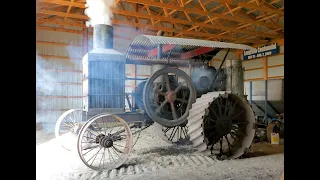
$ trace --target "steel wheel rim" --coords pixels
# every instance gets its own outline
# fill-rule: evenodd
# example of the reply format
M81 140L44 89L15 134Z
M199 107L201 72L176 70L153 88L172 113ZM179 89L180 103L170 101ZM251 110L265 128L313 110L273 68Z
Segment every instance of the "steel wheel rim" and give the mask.
M115 115L109 114L103 114L92 118L83 126L78 136L77 147L80 158L85 165L90 168L96 170L109 170L120 167L127 159L129 157L132 147L133 140L132 135L130 128L126 122L121 118ZM109 122L118 123L118 126L111 128L102 128L103 126L107 127ZM109 121L112 117L113 121ZM96 121L100 119L100 122ZM99 161L96 160L99 159Z

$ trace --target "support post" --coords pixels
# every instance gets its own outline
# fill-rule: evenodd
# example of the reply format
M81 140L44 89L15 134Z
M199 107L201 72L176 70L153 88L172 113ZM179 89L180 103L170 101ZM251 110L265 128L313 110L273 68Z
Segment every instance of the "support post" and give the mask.
M263 69L264 73L265 89L265 109L264 120L265 124L268 124L267 110L268 102L268 61L267 57L264 57L263 60Z
M252 105L252 95L253 97L252 92L252 81L250 81L250 85L249 89L250 93L250 98L249 96L250 100L250 104Z

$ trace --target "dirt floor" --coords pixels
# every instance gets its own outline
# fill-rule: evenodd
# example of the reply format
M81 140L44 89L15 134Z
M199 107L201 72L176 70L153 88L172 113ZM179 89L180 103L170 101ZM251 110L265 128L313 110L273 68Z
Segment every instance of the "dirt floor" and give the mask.
M154 126L150 127L141 132L140 136L127 162L120 168L110 171L94 171L86 167L81 161L76 151L67 151L60 146L53 134L47 134L42 131L36 131L36 141L37 161L36 168L37 180L43 180L68 179L73 180L96 179L114 179L133 180L150 179L195 180L217 179L222 180L262 180L279 180L283 170L283 145L272 145L266 142L253 144L250 153L241 159L221 161L207 157L192 151L192 148L185 146L176 146L166 143L154 133Z

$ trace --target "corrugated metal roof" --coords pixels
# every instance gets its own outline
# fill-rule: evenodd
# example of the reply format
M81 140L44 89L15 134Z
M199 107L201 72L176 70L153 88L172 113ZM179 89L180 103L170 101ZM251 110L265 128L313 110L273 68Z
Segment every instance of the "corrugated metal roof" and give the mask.
M227 48L244 50L253 49L255 48L245 45L239 44L229 43L214 41L204 40L192 39L178 38L158 36L145 35L141 35L134 38L127 50L126 54L126 58L131 59L138 58L153 59L157 57L148 57L148 53L153 49L157 47L157 45L162 44L172 45L176 45L175 48L170 51L164 52L163 55L164 58L173 60L174 59L179 59L181 53L193 50L200 47L220 48L224 49Z
M168 37L158 36L144 35L140 35L135 38L132 42L130 46L134 45L139 46L153 46L161 44L171 44L183 46L195 46L202 47L223 48L238 49L245 50L254 49L253 47L245 45L239 44L229 43L214 41L205 40L193 39L178 38Z

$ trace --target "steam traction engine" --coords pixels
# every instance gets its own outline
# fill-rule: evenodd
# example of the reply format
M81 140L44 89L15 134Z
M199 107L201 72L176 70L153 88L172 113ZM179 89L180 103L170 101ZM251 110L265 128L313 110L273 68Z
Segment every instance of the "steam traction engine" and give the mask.
M181 144L190 144L198 151L207 154L215 154L218 158L227 159L236 158L242 155L251 144L254 136L254 113L247 101L242 95L238 95L225 90L225 82L226 76L221 67L217 70L207 66L204 62L211 59L222 49L237 49L247 50L252 48L244 45L211 41L142 35L135 38L130 45L125 55L114 50L113 47L112 26L102 25L96 25L94 29L93 42L94 46L93 50L83 57L83 109L72 109L61 115L56 124L55 133L61 144L65 149L72 150L75 146L83 163L94 170L111 169L121 166L127 159L141 129L146 128L152 123L157 127L157 132L166 142ZM142 64L151 64L154 73L147 79L138 84L132 94L132 105L125 91L125 67L127 63ZM189 65L189 74L175 67ZM191 73L191 66L199 66L203 66L195 72ZM125 112L125 99L131 111ZM194 59L201 59L205 61L197 63Z

